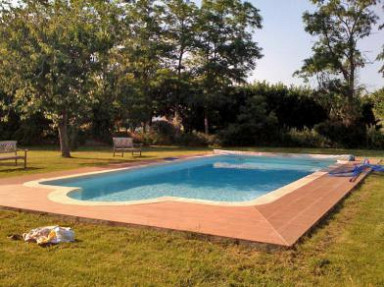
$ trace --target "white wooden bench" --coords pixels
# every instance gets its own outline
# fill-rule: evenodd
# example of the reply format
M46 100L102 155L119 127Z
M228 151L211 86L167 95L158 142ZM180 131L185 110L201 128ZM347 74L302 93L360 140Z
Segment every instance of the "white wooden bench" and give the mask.
M17 166L19 158L20 159L24 160L24 168L28 167L27 166L27 154L28 150L22 150L24 153L24 155L18 155L18 151L21 151L17 149L17 141L0 141L0 161L9 160L15 160L15 165Z
M116 153L120 153L121 151L122 157L124 156L124 152L131 152L133 157L134 153L139 153L140 157L142 153L142 148L141 150L142 145L137 145L133 143L133 139L129 137L114 137L113 140L113 155L115 158Z

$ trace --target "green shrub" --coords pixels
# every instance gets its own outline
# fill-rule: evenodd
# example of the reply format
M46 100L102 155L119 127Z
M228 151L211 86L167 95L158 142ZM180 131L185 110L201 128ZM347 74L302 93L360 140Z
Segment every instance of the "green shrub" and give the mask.
M138 143L142 143L144 146L148 146L152 144L157 140L153 139L154 135L152 133L140 131L138 132L127 134L125 134L124 137L132 137L134 142Z
M149 131L145 131L141 130L124 136L129 136L133 137L135 142L139 142L145 145L167 145L176 144L178 135L182 132L171 123L167 121L162 120L160 121L154 121Z
M367 147L373 149L379 149L383 150L384 148L384 134L383 130L378 128L374 126L371 126L367 128L367 133L366 137L367 141Z
M258 95L254 95L253 97L247 98L244 105L240 107L240 112L234 122L228 125L228 127L219 132L219 136L224 145L231 145L244 146L270 144L278 139L278 120L274 112L269 112L267 108L267 104L264 96Z
M366 142L366 126L362 124L356 124L347 126L341 122L328 120L319 124L315 126L315 130L320 134L332 142L333 147L348 148L352 148L361 147L365 146Z
M220 142L217 136L212 134L208 135L204 133L200 132L194 132L190 133L184 133L179 135L176 140L176 144L184 146L209 146L207 145L214 146L219 146Z
M203 133L194 131L190 133L186 133L182 131L171 123L167 121L157 121L153 123L153 124L149 132L136 132L131 134L135 142L140 142L146 145L169 145L192 146L198 146L219 145L220 143L216 135L207 135Z
M299 130L294 128L289 130L286 134L285 139L286 137L286 142L282 141L285 146L304 147L330 147L332 144L329 139L319 134L316 130L312 129L305 128L301 130Z
M150 133L151 135L152 144L163 144L167 145L175 143L177 135L180 134L180 130L171 123L167 121L163 120L153 122Z
M53 129L51 125L53 123L46 119L40 114L36 114L27 119L21 120L17 129L7 135L11 137L7 139L17 140L19 144L28 146L32 145L51 144L57 144L57 129Z

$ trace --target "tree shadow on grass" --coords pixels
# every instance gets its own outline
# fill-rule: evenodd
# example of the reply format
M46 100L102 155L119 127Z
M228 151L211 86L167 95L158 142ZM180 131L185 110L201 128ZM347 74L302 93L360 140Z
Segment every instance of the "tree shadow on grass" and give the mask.
M36 170L40 170L43 168L32 167L28 167L24 169L24 167L22 166L14 166L14 168L3 169L3 167L4 166L0 165L0 174L5 173L11 173L16 172L18 173L22 171L27 171L27 172Z
M79 156L73 156L72 159L92 160L99 161L108 161L112 162L116 161L125 162L128 160L136 160L148 158L153 158L153 156L146 155L138 156L125 155L124 157L119 156L108 158L98 158Z
M112 159L94 159L86 157L75 157L75 159L86 160L91 160L94 162L87 162L77 163L78 166L85 167L104 167L110 165L116 165L131 164L136 163L145 162L156 158L149 156L143 156L141 157L135 157L130 159L126 158Z

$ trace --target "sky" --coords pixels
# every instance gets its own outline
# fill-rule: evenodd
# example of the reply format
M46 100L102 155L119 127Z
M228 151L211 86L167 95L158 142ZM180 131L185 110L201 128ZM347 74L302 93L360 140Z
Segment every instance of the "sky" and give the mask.
M308 0L249 0L253 5L259 9L263 19L263 28L255 32L254 38L263 49L264 57L258 61L258 65L254 71L250 73L249 80L266 81L274 83L281 82L288 85L293 84L305 84L301 78L295 77L292 74L302 66L303 60L311 56L311 48L316 39L304 31L304 25L302 21L302 16L305 11L313 11L314 7ZM384 86L384 79L378 72L381 65L377 60L375 63L366 65L359 73L358 81L365 86L368 91L372 91ZM374 61L381 48L384 43L384 29L380 31L375 27L370 36L362 40L359 46L369 60ZM384 11L379 8L375 10L381 19L384 19Z

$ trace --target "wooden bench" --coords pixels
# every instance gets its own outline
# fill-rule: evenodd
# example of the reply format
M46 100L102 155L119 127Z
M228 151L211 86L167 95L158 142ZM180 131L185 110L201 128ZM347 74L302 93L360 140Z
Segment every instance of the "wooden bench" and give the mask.
M17 166L19 158L20 159L24 160L24 168L28 167L27 166L27 154L28 150L21 150L24 151L24 155L18 155L18 151L21 151L17 149L17 141L0 141L0 161L7 160L15 160L15 165Z
M142 145L137 145L133 143L133 139L128 137L114 137L113 140L113 156L115 157L116 152L118 153L122 152L122 157L124 156L124 152L131 152L133 157L134 153L139 153L140 157L142 153L141 149Z

